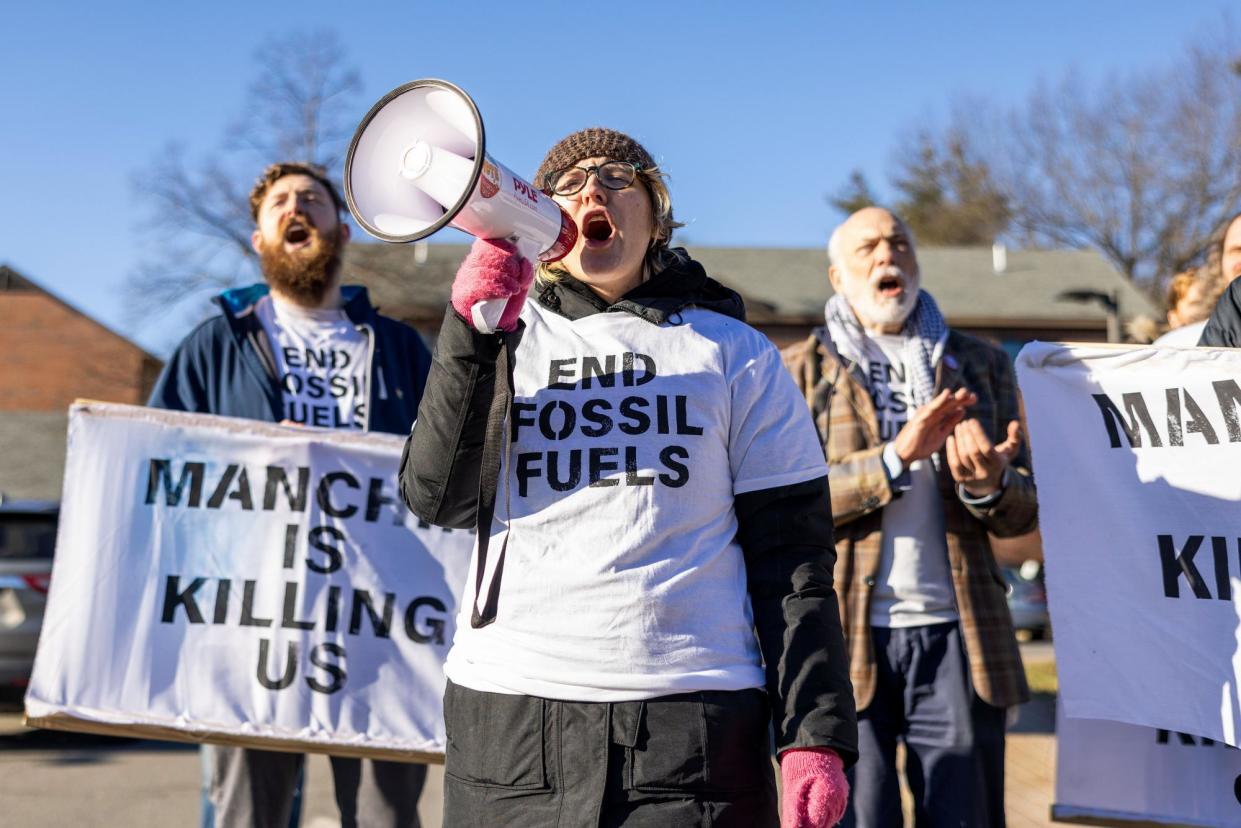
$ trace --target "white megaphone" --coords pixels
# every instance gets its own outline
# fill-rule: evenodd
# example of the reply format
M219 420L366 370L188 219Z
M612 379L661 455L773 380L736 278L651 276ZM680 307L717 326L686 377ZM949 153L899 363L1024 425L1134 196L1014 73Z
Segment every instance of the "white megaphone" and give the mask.
M484 126L475 101L459 87L442 80L426 79L406 83L385 95L365 116L354 135L346 159L344 185L349 210L366 232L386 242L405 243L422 239L449 225L479 238L509 238L527 259L548 262L563 258L575 245L579 231L571 218L552 199L486 154ZM496 300L477 304L472 312L476 329L493 332L508 300Z

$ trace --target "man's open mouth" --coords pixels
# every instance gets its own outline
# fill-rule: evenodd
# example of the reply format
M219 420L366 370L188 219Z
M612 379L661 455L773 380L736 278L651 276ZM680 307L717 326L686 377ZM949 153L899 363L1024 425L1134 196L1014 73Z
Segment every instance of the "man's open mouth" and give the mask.
M878 281L877 288L880 295L887 297L893 297L898 296L904 291L902 279L897 276L884 276Z
M291 222L284 232L284 241L291 244L302 244L310 238L311 233L308 227L298 222Z

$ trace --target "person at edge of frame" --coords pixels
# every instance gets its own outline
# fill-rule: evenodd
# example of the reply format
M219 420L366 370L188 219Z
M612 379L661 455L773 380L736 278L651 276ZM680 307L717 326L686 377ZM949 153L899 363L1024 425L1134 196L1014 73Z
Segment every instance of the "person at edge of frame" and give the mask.
M1228 347L1241 347L1241 274L1241 214L1237 214L1228 221L1218 248L1212 251L1212 261L1208 266L1209 270L1217 254L1221 281L1226 286L1216 303L1197 344L1201 346Z

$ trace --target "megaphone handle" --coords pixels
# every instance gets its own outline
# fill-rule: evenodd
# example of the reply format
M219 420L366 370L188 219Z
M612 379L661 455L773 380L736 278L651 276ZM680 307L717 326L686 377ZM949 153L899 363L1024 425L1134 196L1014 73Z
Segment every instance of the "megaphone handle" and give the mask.
M483 300L476 303L471 307L471 320L475 329L481 333L489 334L497 331L500 321L511 304L515 304L518 313L521 305L525 300L525 292L517 295L495 299Z
M537 265L539 255L543 252L538 241L525 237L517 235L508 236L508 241L512 242L516 247L519 254L533 265Z
M471 320L476 330L483 333L494 333L498 328L500 321L511 303L516 303L515 313L520 312L520 307L525 299L525 293L518 295L496 299L485 300L475 303L471 309ZM533 265L538 261L537 257L541 252L537 241L518 235L511 235L507 240L514 244L519 254Z

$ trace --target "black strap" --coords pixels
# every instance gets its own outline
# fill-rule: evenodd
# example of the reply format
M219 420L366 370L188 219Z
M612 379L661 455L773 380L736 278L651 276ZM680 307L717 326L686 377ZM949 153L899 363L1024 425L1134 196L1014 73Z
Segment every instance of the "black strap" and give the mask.
M478 548L475 593L471 619L471 628L481 628L494 622L497 615L499 591L506 553L508 536L507 531L496 561L495 569L481 613L478 606L478 599L482 592L499 478L501 456L505 442L504 425L513 397L512 364L510 337L504 336L503 345L497 357L494 390L486 425L480 472L476 530Z

